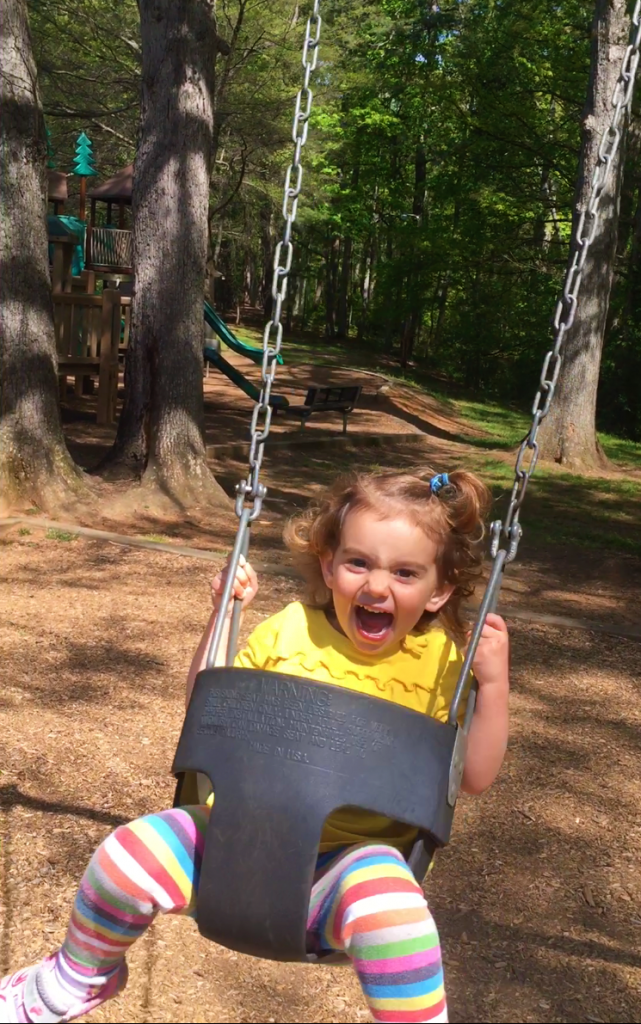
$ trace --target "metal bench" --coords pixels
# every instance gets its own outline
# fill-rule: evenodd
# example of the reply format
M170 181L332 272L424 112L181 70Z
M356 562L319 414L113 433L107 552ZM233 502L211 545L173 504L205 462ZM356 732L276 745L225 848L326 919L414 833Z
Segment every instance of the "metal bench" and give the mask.
M346 385L344 386L313 386L308 389L303 406L289 406L286 411L288 415L294 416L300 419L302 429L310 417L316 413L337 411L343 414L343 434L347 433L347 417L354 409L361 395L362 387L354 385Z

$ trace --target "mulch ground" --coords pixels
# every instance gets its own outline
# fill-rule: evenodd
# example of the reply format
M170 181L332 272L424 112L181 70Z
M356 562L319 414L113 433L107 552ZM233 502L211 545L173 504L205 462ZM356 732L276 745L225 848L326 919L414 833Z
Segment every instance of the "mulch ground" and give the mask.
M441 855L426 889L443 937L453 1022L629 1022L641 1020L641 883L639 853L641 839L639 645L594 632L556 629L513 619L513 729L508 760L497 784L483 800L461 800L452 846ZM0 969L18 968L60 944L77 882L96 844L120 822L171 804L174 789L169 770L182 719L185 672L208 613L211 565L192 559L15 529L0 540ZM165 918L138 945L130 959L131 982L126 993L91 1018L104 1021L354 1022L369 1019L350 970L273 964L244 958L202 940L192 922ZM636 622L641 566L635 559L565 548L543 552L525 546L522 565L507 580L506 607L552 611L619 626ZM256 559L287 563L279 541L284 514L308 500L337 470L352 465L443 464L461 446L460 426L428 408L408 413L430 424L423 444L410 448L390 438L378 449L336 445L274 450L265 463L274 498L254 532ZM157 533L223 552L231 538L235 520L225 513L212 523L156 522ZM248 629L298 595L296 579L266 573L244 627ZM79 450L96 452L109 438L78 418L70 432ZM231 485L243 465L237 455L216 452L216 470ZM154 525L140 519L118 527L142 534ZM417 427L393 416L399 436ZM339 425L319 424L319 437Z

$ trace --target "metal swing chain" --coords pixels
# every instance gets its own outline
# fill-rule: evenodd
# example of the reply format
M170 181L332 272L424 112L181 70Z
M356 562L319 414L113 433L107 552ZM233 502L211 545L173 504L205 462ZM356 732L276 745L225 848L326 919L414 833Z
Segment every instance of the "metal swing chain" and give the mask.
M544 358L539 385L533 404L531 426L517 453L513 487L505 519L495 521L491 527L491 543L492 569L468 647L450 714L450 724L456 723L459 708L487 613L495 607L505 566L516 557L522 534L520 512L528 485L539 458L538 432L541 424L550 411L561 369L563 341L575 321L583 272L591 246L599 230L601 198L610 178L614 161L622 140L625 116L631 109L636 77L641 57L641 0L636 0L632 18L631 34L612 99L613 116L601 142L587 206L580 216L573 241L574 255L566 273L562 292L553 317L554 342ZM506 545L502 547L501 539L506 539Z
M313 98L310 82L318 63L321 28L320 0L314 0L313 10L307 22L302 56L303 84L296 97L292 131L294 151L292 160L286 172L282 210L284 221L283 235L275 249L271 295L274 303L271 316L264 330L260 397L254 408L251 422L248 476L237 485L235 510L239 520L234 547L229 561L228 574L221 601L221 608L228 608L232 596L234 580L241 556L247 554L250 524L260 515L267 488L260 480L260 472L264 457L265 443L269 435L273 411L270 401L283 339L283 326L281 320L293 258L292 232L297 213L303 178L302 151L307 141ZM231 618L226 663L233 664L240 622L241 601L235 601ZM207 655L207 668L215 664L225 625L225 615L219 615Z

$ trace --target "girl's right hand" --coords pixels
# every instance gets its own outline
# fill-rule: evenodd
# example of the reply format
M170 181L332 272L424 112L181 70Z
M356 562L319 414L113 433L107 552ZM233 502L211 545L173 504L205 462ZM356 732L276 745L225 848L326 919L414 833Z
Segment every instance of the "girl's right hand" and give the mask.
M244 611L256 595L258 588L258 582L256 574L250 563L242 556L237 570L231 597L241 599ZM228 574L228 565L216 576L212 583L212 598L215 611L220 612L223 592Z

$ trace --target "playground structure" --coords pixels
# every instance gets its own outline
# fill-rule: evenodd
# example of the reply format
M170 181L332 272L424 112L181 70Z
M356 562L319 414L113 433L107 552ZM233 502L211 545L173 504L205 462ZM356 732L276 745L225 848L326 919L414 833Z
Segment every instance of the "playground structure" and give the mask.
M129 337L133 272L133 231L126 227L133 191L133 164L129 164L110 179L89 192L90 212L89 221L63 215L67 194L66 175L49 171L49 201L56 211L49 219L49 235L61 398L66 395L67 377L74 376L75 395L81 395L91 387L92 377L98 376L98 424L109 424L115 421L120 356L127 347ZM302 428L315 413L339 412L343 419L343 433L347 432L348 418L360 398L361 388L357 384L330 388L309 386L303 404L292 404L285 395L272 394L268 402L274 413L280 412L297 420ZM205 322L224 346L258 365L262 363L263 349L244 342L235 335L205 298L203 312ZM205 367L219 370L254 403L260 401L260 389L210 342L205 342L203 355ZM106 225L98 224L98 203L106 204ZM115 207L118 211L118 228L111 224ZM97 281L102 281L102 292L96 293Z
M83 225L78 219L61 215L67 196L66 175L49 171L49 201L57 212L48 218L48 224L55 334L58 357L58 373L61 398L66 397L68 378L73 376L75 395L81 395L91 389L94 376L98 381L97 422L102 425L115 421L120 345L128 341L131 299L112 288L104 287L100 294L96 293L96 273L85 268L82 257Z
M129 164L110 179L91 191L88 196L91 205L87 232L86 259L87 266L95 271L109 273L117 272L119 276L130 276L133 272L133 232L127 228L127 209L131 209L133 182L133 164ZM97 221L97 206L98 202L106 204L106 225L100 226ZM112 224L113 208L118 208L118 227Z
M68 176L54 168L52 151L48 171L48 201L50 212L48 219L48 234L58 371L61 400L66 397L69 377L74 377L74 391L77 396L91 392L97 377L97 422L104 425L115 422L119 369L119 356L128 344L130 326L131 296L119 288L122 278L131 276L131 232L111 229L112 204L119 203L119 225L125 222L124 204L131 204L131 183L128 195L123 199L120 194L120 176L90 193L91 215L88 225L85 220L86 180L96 174L91 143L84 133L79 137L74 172L80 179L80 209L78 217L65 215L65 207L68 201ZM96 225L96 203L103 198L107 204L107 227L101 228Z

